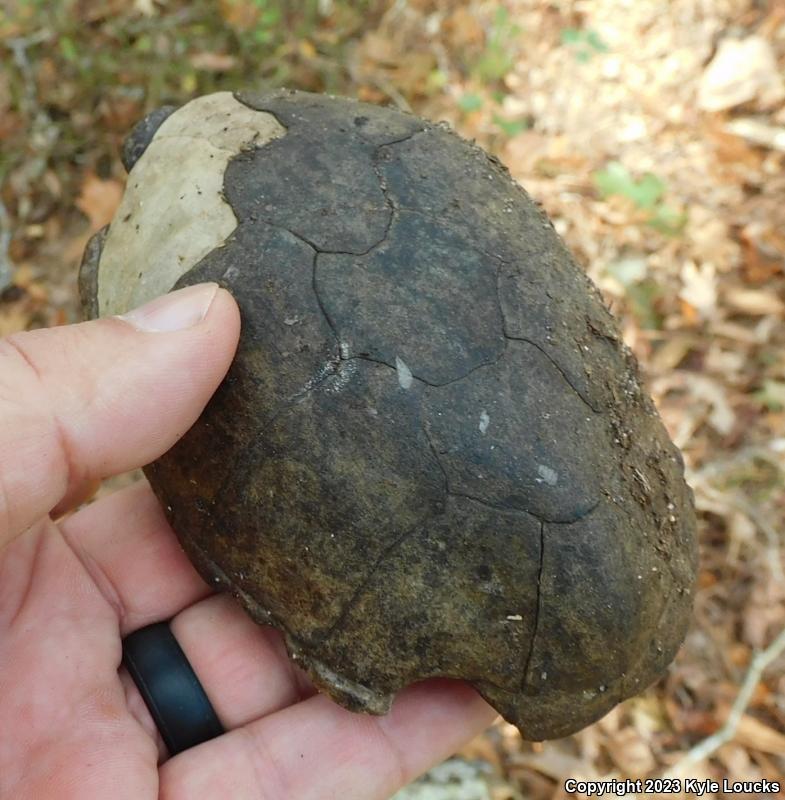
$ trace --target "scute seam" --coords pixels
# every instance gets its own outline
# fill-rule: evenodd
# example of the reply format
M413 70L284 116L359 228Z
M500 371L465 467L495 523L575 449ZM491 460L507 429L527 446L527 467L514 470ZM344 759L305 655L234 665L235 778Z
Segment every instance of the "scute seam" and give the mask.
M540 539L539 564L537 577L536 596L537 598L533 628L529 650L525 661L521 686L521 691L524 692L529 681L529 675L531 663L534 653L539 631L539 625L542 611L543 601L542 581L545 556L545 521L540 521Z
M407 539L421 527L423 523L430 519L443 515L446 511L446 507L439 513L434 515L428 514L424 516L408 529L401 534L382 551L371 566L363 579L358 583L357 587L339 613L335 621L329 628L314 644L318 646L328 641L340 628L364 592L374 574L385 560Z

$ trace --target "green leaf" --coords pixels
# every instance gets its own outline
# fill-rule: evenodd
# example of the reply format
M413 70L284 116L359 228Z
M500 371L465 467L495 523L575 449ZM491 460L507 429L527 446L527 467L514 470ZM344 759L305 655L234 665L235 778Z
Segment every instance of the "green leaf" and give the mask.
M153 48L153 44L151 36L145 33L138 37L134 44L134 49L141 53L147 53L151 52Z
M281 13L279 9L275 8L270 8L262 12L260 16L259 22L266 27L271 27L279 22L281 18Z
M502 6L496 9L493 24L488 34L486 47L484 51L474 64L472 68L472 74L478 79L486 83L491 83L499 81L513 68L515 61L513 53L514 39L520 32L521 28L511 22L508 10Z
M607 52L609 48L602 40L596 32L592 30L586 31L585 42L597 52Z
M483 82L491 82L500 80L511 70L514 65L513 57L505 51L501 45L495 44L487 50L477 62L475 69L475 73Z
M593 178L595 185L603 197L614 195L628 196L630 189L634 182L626 168L620 162L612 161L602 170L597 171L593 174Z
M448 77L446 73L440 69L434 69L429 75L427 81L428 89L433 91L441 89L448 83Z
M578 29L572 28L561 30L561 40L562 44L570 45L580 43L582 40L582 34L583 32Z
M462 96L458 101L458 105L461 110L467 113L470 113L479 110L483 104L483 100L479 95L468 93Z
M663 319L657 308L657 302L662 294L662 289L653 279L647 278L626 287L626 293L631 304L632 312L643 329L660 329L663 324Z
M780 411L785 409L785 382L773 380L765 380L762 388L755 393L755 398L770 411Z
M588 62L594 53L602 53L608 51L608 47L602 40L595 30L584 30L573 28L563 29L560 36L562 44L572 47L575 51L575 56L578 61L582 63Z
M496 9L494 21L494 25L497 30L506 27L509 21L509 12L504 6L500 6Z
M605 169L594 173L593 178L595 185L603 196L618 195L626 197L634 203L637 207L645 209L653 209L662 196L665 190L665 185L658 177L650 173L646 173L641 179L636 181L622 164L618 162L610 162Z
M649 209L653 208L657 202L661 198L665 191L665 185L661 179L650 173L646 173L635 185L630 196L634 203L642 208Z
M687 221L687 215L683 212L677 210L670 206L662 204L658 204L653 215L646 223L661 233L668 235L679 235L683 230Z
M528 121L525 119L518 119L508 120L498 114L494 113L492 118L494 123L495 123L507 137L512 137L525 130L529 127Z
M70 62L75 62L78 58L78 50L73 40L67 36L61 36L59 42L60 51L65 59Z

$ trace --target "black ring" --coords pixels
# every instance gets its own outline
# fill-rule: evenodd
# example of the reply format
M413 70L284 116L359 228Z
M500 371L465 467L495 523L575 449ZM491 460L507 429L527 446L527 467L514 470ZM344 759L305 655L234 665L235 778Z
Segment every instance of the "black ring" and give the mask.
M224 730L202 686L167 623L154 624L136 631L123 639L123 662L139 690L171 756L222 734Z

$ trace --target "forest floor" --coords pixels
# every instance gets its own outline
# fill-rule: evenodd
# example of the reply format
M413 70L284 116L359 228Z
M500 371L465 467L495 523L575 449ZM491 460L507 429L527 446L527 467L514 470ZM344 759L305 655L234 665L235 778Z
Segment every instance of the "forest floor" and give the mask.
M736 703L756 654L773 643L785 628L785 84L785 2L742 0L508 0L500 3L435 1L282 3L271 0L61 0L12 0L0 8L0 333L77 321L76 270L87 237L111 219L125 184L119 153L123 135L148 109L212 90L279 86L342 93L444 120L497 155L547 213L618 316L671 436L683 452L698 511L701 561L695 616L684 646L663 680L574 737L541 744L522 743L515 729L501 722L463 751L463 759L428 798L565 798L564 778L645 778L672 772L689 778L782 780L785 773L785 659L781 654L748 681L749 693ZM736 702L730 739L707 754L695 747L722 728Z

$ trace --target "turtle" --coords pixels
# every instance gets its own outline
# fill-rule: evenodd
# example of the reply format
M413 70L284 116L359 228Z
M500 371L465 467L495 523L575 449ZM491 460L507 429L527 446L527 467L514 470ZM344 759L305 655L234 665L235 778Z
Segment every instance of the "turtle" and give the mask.
M306 670L317 687L351 710L383 715L400 688L434 676L466 680L528 740L566 737L657 680L677 653L689 624L697 566L694 505L681 454L670 439L613 316L542 210L494 156L456 134L448 124L346 98L291 90L216 92L152 112L130 132L122 151L128 182L116 216L88 243L79 278L86 316L118 315L163 292L210 280L232 292L243 316L239 348L228 374L190 432L144 471L188 557L209 583L234 595L255 621L281 630L291 657Z

